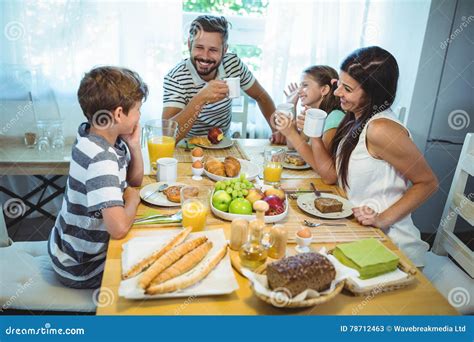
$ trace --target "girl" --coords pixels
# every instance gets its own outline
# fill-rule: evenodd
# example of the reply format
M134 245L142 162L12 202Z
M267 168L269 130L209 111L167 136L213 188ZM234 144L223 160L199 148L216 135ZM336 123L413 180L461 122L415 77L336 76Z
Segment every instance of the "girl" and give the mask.
M395 98L399 73L397 62L389 52L379 47L374 46L356 50L343 61L335 95L340 98L341 108L347 113L337 129L328 152L321 138L311 138L313 157L316 163L316 170L321 176L324 182L331 184L337 182L346 190L348 198L354 206L353 212L355 217L362 225L380 227L417 266L423 266L425 254L429 247L427 243L421 240L419 230L415 227L411 218L411 213L437 190L438 182L423 156L412 141L406 128L396 119L390 108ZM301 138L293 125L288 127L282 127L282 132L292 143L297 144Z
M310 108L318 108L324 110L328 115L324 128L324 133L322 139L325 146L329 149L332 140L336 132L336 129L345 115L341 110L339 99L334 94L336 84L330 82L338 77L337 71L328 66L320 65L316 65L306 68L303 72L301 79L300 88L294 82L288 86L288 92L284 92L287 98L287 102L291 103L296 107L299 100L304 110L297 118L297 130L302 131L304 126L305 111ZM315 169L315 164L310 145L306 143L307 137L302 133L300 133L304 140L300 141L297 145L293 145L298 152L305 160L310 165Z

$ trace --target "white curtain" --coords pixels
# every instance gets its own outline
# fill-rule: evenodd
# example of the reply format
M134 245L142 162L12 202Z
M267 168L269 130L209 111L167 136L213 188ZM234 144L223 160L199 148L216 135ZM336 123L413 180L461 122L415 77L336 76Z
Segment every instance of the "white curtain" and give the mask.
M76 94L80 80L85 72L95 66L108 64L124 66L137 71L149 86L150 96L142 111L142 121L161 116L162 82L164 76L182 57L183 36L182 29L182 4L181 0L147 1L28 1L0 1L0 21L3 34L0 37L0 66L6 73L13 66L28 70L38 70L33 75L41 84L45 79L54 93L64 119L72 120L70 127L65 127L67 135L74 135L78 124L84 119L77 103ZM0 98L8 98L9 85L2 84ZM8 111L9 103L3 101L1 109ZM21 132L9 132L13 135L21 135Z

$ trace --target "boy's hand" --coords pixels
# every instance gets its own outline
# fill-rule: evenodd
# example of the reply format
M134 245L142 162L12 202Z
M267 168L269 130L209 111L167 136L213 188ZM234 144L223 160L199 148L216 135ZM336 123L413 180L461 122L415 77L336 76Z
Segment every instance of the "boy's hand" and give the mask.
M123 135L121 135L121 138L125 140L130 148L140 147L140 136L141 130L140 125L138 122L137 124L134 128L131 134Z
M131 203L134 202L138 204L140 202L140 198L139 191L136 189L129 186L129 187L126 188L123 195L123 198L126 203L129 202Z

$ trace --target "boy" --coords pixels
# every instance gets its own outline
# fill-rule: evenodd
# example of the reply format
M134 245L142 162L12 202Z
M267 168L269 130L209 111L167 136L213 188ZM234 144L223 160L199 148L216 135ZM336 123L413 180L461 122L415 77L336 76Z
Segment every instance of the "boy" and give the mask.
M139 122L141 105L148 95L148 88L136 72L123 68L105 66L92 69L82 80L78 92L78 101L88 121L79 126L77 140L73 147L69 174L61 210L49 238L48 248L55 273L64 285L75 288L100 288L109 237L120 239L125 237L133 222L140 200L138 191L129 186L140 186L143 178L143 163L140 146L140 129Z

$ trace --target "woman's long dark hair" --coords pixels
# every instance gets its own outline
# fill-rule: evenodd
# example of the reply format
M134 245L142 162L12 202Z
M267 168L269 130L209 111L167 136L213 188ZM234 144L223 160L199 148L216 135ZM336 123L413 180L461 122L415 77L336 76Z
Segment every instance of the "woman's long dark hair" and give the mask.
M348 185L347 181L349 160L351 154L358 142L360 134L370 118L376 114L390 108L394 101L396 94L399 71L397 62L393 55L381 48L373 45L372 47L360 48L349 55L341 64L341 70L347 73L360 84L365 94L365 102L363 111L361 116L357 119L353 112L347 112L337 129L331 147L331 155L335 162L337 156L339 160L338 171L338 177L341 181L343 187L347 189Z
M339 98L334 95L334 91L338 88L336 83L332 84L330 80L336 79L340 79L336 70L329 66L321 65L315 65L305 69L303 73L309 76L321 86L321 87L327 85L330 87L330 91L323 99L320 104L319 109L323 110L328 114L337 109L341 110Z

